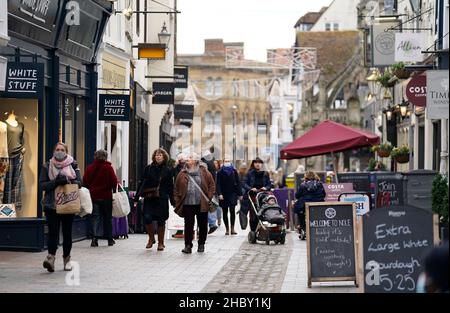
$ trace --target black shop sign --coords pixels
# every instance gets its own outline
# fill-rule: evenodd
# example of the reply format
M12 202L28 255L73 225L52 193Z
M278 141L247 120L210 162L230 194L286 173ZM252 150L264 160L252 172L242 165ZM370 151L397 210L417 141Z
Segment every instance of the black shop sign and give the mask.
M43 97L44 79L44 64L40 63L12 63L8 62L7 70L6 85L5 92L6 90L6 96L12 98L22 98L39 99Z
M194 106L192 105L175 105L174 108L175 119L182 119L189 120L193 120L194 116Z
M434 227L435 223L432 212L409 206L399 206L401 207L381 208L374 210L363 216L364 289L366 293L415 293L419 276L423 270L423 258L433 247L436 234Z
M174 104L175 99L174 94L174 83L153 83L153 104Z
M180 89L184 89L188 88L188 67L181 66L177 66L174 68L175 84L175 88Z
M356 208L353 203L326 202L322 203L306 203L306 217L308 268L308 286L311 287L311 282L353 281L357 284L356 239Z
M128 122L130 115L130 95L100 95L99 112L99 120L108 121L124 121Z

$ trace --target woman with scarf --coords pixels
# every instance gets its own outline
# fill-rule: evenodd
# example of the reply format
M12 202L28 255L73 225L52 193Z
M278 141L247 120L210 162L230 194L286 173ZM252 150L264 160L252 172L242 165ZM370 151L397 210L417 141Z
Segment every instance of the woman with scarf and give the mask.
M208 223L209 201L215 195L215 182L213 177L204 163L200 163L200 159L197 154L193 153L189 156L185 169L181 171L176 180L174 194L176 205L175 213L184 218L185 222L184 233L185 231L185 248L181 251L186 254L192 254L195 218L197 217L197 225L199 229L198 252L202 254L205 250L205 245L208 232Z
M39 181L40 186L45 193L42 203L48 226L48 255L42 265L50 272L54 272L55 268L55 257L58 245L60 225L62 224L63 243L63 262L65 271L71 271L70 260L70 255L72 247L72 227L74 215L60 215L56 213L55 196L55 190L58 186L62 186L68 184L76 184L80 187L82 186L80 171L76 162L72 156L68 155L68 147L63 143L59 143L55 146L52 159L44 165L41 171Z
M164 239L166 222L169 217L169 201L174 205L173 192L174 185L173 172L168 166L169 156L167 152L163 149L156 149L152 156L152 163L145 168L141 185L137 194L134 200L138 202L140 197L144 197L144 221L146 226L146 230L149 237L146 249L151 249L155 243L154 240L155 228L153 223L157 223L158 246L156 251L163 251L165 247L164 243Z
M235 231L235 218L236 214L235 209L238 203L238 199L242 197L242 189L239 174L229 159L225 159L222 167L217 174L217 194L219 195L220 205L223 211L223 218L226 229L226 236L230 235L230 227L231 229L231 235L238 235ZM229 224L228 213L229 211L230 215L230 219L231 225Z

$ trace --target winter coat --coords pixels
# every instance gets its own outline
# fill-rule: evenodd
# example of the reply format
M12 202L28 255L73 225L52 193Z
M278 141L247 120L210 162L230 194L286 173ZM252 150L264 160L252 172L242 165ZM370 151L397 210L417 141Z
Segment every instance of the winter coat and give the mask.
M217 174L217 178L216 182L217 188L217 195L225 197L223 198L225 199L220 201L220 206L223 207L237 206L238 198L242 196L242 188L241 183L238 172L235 169L231 175L227 175L222 168Z
M208 170L213 177L214 180L216 180L217 174L217 172L214 161L215 161L214 159L210 160L209 161L204 158L202 158L201 161L206 164Z
M166 164L160 164L152 163L145 168L138 191L136 197L142 197L144 189L149 188L156 188L159 184L159 190L160 198L166 200L170 200L173 204L174 200L173 197L174 183L173 174L173 170L169 168Z
M179 216L184 217L183 211L184 201L185 201L188 188L189 180L189 175L187 170L183 169L177 177L174 190L174 195L176 207L175 211ZM214 195L216 190L215 186L215 182L212 176L205 166L200 165L199 169L201 178L201 188L205 194L210 199L212 199ZM201 195L201 212L209 212L209 202Z
M111 200L113 197L113 190L116 189L119 182L111 163L106 161L95 160L92 164L88 166L83 177L83 184L90 192L92 200Z
M44 210L56 210L55 203L55 190L58 186L56 185L55 180L50 180L49 175L49 161L42 166L39 178L39 184L44 192L44 196L42 200L42 206ZM79 167L75 160L72 164L73 169L74 169L76 174L76 178L70 181L71 184L77 184L80 188L82 185L82 180Z
M299 214L305 212L305 203L314 202L325 202L326 193L324 188L322 182L313 180L315 181L308 181L301 183L297 192L295 196L297 200L294 209L295 213Z
M254 188L256 182L256 178L257 172L255 169L250 169L245 178L243 186L243 191L244 197L242 202L242 206L241 211L242 209L244 213L247 212L250 207L250 200L248 194L249 191ZM261 172L265 173L263 175L263 187L264 187L268 190L270 190L272 186L272 181L271 183L270 177L268 173L264 171Z

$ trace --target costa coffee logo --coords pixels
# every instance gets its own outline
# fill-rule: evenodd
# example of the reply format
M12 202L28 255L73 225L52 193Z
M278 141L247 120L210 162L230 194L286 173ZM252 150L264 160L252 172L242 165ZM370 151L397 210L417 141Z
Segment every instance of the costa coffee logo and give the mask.
M64 205L66 204L77 200L79 196L79 193L75 191L74 192L68 193L61 192L56 194L56 200L55 198L56 205Z
M409 83L408 82L406 93L408 100L414 105L418 107L424 107L426 106L427 98L427 80L426 75L418 75L413 77Z

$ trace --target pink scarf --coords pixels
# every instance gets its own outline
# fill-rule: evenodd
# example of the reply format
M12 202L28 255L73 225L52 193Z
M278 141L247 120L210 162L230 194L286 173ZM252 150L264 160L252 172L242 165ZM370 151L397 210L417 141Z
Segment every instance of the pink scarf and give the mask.
M61 161L56 160L54 157L50 159L49 168L49 177L52 181L53 180L57 178L58 174L61 174L72 180L76 178L76 174L74 168L73 170L72 164L74 161L73 157L72 157L68 155L65 160Z

